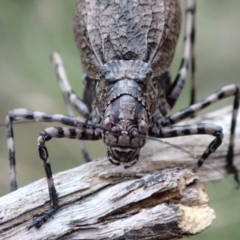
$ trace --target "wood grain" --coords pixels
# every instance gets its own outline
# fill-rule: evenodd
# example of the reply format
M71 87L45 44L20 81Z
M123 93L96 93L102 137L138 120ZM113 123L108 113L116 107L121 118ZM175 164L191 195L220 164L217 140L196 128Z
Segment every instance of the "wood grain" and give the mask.
M215 217L214 212L208 205L208 199L203 186L197 182L220 180L227 174L225 170L225 158L228 141L228 132L231 115L231 106L221 110L187 122L192 124L198 122L212 122L224 127L225 137L221 147L196 174L187 169L192 167L197 161L187 154L179 150L158 142L150 141L142 151L141 159L134 167L127 169L110 164L106 159L100 159L73 169L53 175L60 200L60 208L53 218L49 219L40 229L27 229L33 218L40 215L49 208L49 198L46 181L42 179L19 189L14 192L0 198L0 239L128 239L176 239L197 234L210 226ZM168 139L169 142L179 145L193 153L200 154L213 137L196 136ZM235 164L240 168L240 129L238 125L236 139ZM239 114L238 123L240 119Z

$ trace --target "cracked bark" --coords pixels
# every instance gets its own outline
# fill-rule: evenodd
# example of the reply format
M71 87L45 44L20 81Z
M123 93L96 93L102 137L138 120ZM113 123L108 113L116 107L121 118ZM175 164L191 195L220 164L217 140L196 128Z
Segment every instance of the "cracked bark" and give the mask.
M54 180L60 199L60 208L53 218L49 219L40 229L33 229L27 230L27 225L31 223L33 218L40 215L49 208L49 200L46 180L42 179L23 187L16 191L0 198L0 239L128 239L178 239L182 237L194 235L209 227L215 217L214 212L208 205L208 199L202 184L198 184L197 177L202 182L222 179L227 174L225 170L225 158L228 141L228 131L231 117L230 112L232 108L225 108L203 117L188 121L188 123L195 123L199 121L210 122L223 126L225 134L223 143L219 150L215 153L199 171L197 175L185 168L191 168L196 161L185 153L157 142L149 141L147 145L142 151L141 159L134 167L127 169L110 164L106 159L101 159L61 173L54 175ZM177 144L194 153L200 154L211 140L211 136L195 136L168 139L168 141ZM239 170L240 164L240 128L238 123L236 139L235 163Z

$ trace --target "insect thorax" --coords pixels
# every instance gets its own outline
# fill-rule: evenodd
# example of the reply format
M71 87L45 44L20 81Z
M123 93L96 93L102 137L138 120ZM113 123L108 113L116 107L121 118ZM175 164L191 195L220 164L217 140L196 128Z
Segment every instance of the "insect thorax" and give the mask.
M138 101L146 110L149 117L153 115L157 106L158 102L158 89L155 82L153 81L151 68L149 64L141 61L137 61L131 60L127 61L121 60L115 60L104 64L101 68L101 78L96 89L96 106L101 114L103 115L108 105L118 98L124 95L128 95L132 97Z
M140 149L145 143L144 139L135 136L138 135L147 135L151 122L150 120L152 115L156 112L158 105L158 88L152 77L152 71L148 63L140 61L133 61L115 60L105 64L101 68L101 78L96 89L95 107L101 115L101 121L100 125L104 128L110 131L103 131L103 139L108 147L108 156L110 153L112 160L116 160L119 162L131 162L137 158Z

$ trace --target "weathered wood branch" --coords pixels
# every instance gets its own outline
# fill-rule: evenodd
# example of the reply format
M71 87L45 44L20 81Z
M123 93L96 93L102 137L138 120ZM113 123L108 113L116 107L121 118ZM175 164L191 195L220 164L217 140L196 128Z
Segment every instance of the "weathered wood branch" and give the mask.
M175 239L196 234L202 231L209 226L215 217L214 212L208 205L208 199L201 184L196 183L197 175L186 169L192 167L196 163L196 159L192 159L188 154L158 142L150 141L142 151L141 159L135 166L129 169L112 165L105 159L100 159L73 169L54 175L54 179L60 200L60 208L56 215L39 229L27 229L33 218L40 215L49 208L49 199L46 180L42 179L26 186L12 193L0 198L0 239L128 239ZM223 126L226 134L224 141L220 149L208 160L206 165L199 170L198 174L201 181L219 180L225 177L225 158L228 140L228 130L231 117L230 112L232 108L226 108L208 115L202 118L189 121L193 124L199 121L210 122ZM201 154L213 137L197 136L192 136L170 139L169 142L176 144L196 154ZM236 140L235 165L240 169L240 124L238 124ZM184 167L182 169L175 167Z

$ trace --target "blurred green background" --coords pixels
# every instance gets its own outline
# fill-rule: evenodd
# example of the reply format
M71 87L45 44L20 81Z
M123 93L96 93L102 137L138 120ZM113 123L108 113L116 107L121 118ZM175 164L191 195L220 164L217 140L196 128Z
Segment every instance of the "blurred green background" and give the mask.
M67 113L56 79L54 71L49 60L50 53L55 50L59 51L63 58L69 79L74 90L81 96L82 92L82 86L81 79L82 71L78 52L74 43L72 27L72 16L76 0L65 1L61 0L22 0L20 1L1 1L0 18L0 123L3 123L8 110L22 107L52 113ZM240 6L240 1L228 0L198 0L197 13L197 98L200 100L224 85L231 83L240 83L240 18L239 14ZM221 240L240 239L240 192L235 190L234 186L227 181L223 181L219 183L210 183L206 185L212 206L215 210L217 218L209 229L193 239L217 239ZM45 176L36 147L36 141L39 131L52 124L32 123L30 124L18 125L14 127L17 162L17 179L20 187ZM82 158L77 141L60 139L47 143L54 172L59 172L82 164ZM5 129L1 126L0 131L0 196L9 193L9 167L5 135ZM92 159L105 156L105 147L101 142L97 143L87 143ZM171 72L175 76L180 63L182 47L182 38L180 39ZM187 106L189 102L189 89L187 85L175 110ZM232 102L232 100L222 102L207 110L209 111ZM181 1L182 5L186 1Z

